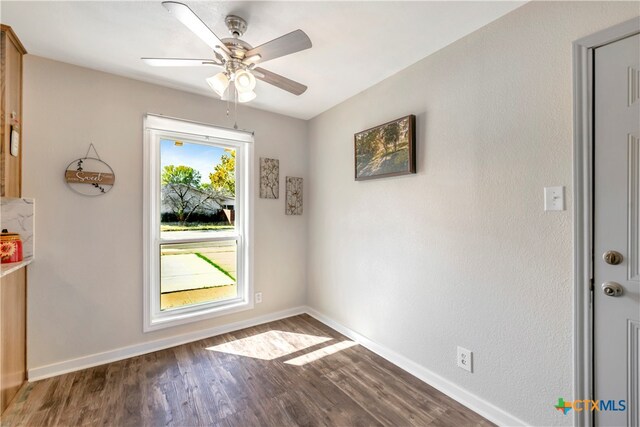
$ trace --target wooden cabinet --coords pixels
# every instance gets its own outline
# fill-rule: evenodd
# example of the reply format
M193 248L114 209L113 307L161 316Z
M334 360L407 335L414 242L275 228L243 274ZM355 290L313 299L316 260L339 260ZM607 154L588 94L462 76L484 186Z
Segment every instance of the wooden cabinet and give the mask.
M23 55L27 52L10 27L0 24L0 197L21 197L22 149L22 87ZM26 379L26 266L0 278L0 414L4 411ZM18 142L11 151L12 139Z
M26 266L5 276L0 279L0 413L5 409L27 378L26 371Z
M22 79L23 63L22 58L26 51L23 46L10 27L0 24L0 149L0 195L7 197L21 197L21 170L22 164L21 160L22 146ZM11 141L13 137L19 141L17 150L12 154L11 149Z

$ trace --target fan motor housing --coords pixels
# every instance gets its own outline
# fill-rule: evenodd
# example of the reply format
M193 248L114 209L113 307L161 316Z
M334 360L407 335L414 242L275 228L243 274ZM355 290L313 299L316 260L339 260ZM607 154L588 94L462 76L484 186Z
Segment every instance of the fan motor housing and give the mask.
M232 57L240 60L244 58L246 52L252 49L252 46L245 42L239 39L235 38L226 38L221 40L224 44L230 51Z
M225 22L232 36L236 38L241 37L245 33L247 28L247 24L244 19L238 16L234 15L229 15L225 18Z

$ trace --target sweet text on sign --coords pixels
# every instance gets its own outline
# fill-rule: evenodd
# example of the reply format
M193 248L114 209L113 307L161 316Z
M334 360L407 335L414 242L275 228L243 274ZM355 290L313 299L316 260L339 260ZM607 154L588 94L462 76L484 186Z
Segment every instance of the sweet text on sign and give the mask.
M115 179L115 175L111 173L81 171L67 170L65 174L65 178L67 183L92 184L113 185Z

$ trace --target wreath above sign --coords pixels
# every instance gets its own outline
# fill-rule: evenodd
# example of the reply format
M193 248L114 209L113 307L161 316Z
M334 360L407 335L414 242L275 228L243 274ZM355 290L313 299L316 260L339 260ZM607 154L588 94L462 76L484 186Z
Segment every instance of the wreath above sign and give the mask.
M98 196L106 194L113 187L115 180L115 175L113 169L105 162L101 160L94 145L91 143L85 156L72 161L67 167L65 171L65 180L70 189L77 193L87 196ZM88 157L92 148L96 157Z

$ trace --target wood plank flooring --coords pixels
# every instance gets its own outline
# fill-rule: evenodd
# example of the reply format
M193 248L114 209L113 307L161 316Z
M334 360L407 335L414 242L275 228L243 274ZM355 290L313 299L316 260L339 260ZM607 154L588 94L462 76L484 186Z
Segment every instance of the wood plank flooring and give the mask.
M302 315L93 368L27 384L23 387L2 416L2 426L219 426L223 427L250 426L491 426L490 422L404 371L307 315Z

